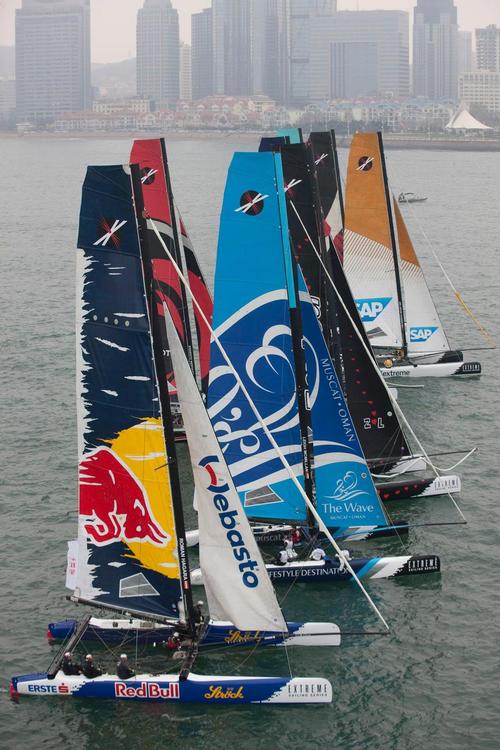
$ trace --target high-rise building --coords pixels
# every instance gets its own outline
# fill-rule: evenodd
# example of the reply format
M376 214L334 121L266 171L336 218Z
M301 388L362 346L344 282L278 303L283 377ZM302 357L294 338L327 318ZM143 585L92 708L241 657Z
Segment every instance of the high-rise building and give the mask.
M137 45L137 96L153 100L156 109L169 108L175 107L179 97L179 23L177 10L172 7L171 0L144 0L143 8L138 10L136 35Z
M213 85L215 94L243 96L252 94L251 20L251 8L252 0L212 0L213 40Z
M500 71L480 70L462 74L459 78L459 92L460 100L465 102L469 106L479 107L500 117Z
M179 98L183 101L192 101L192 53L191 46L186 43L181 41L180 44L180 57L179 80Z
M478 70L486 70L496 72L500 71L500 28L495 25L490 25L485 28L476 29L476 48L477 66Z
M23 0L21 8L16 10L16 101L17 119L42 123L52 120L58 113L82 111L89 108L91 103L90 59L90 0Z
M472 44L472 32L461 30L458 33L458 76L463 73L472 71L474 66L474 62Z
M337 0L286 0L286 19L287 25L286 46L287 68L287 88L286 97L289 104L293 106L301 106L308 103L311 99L309 85L312 78L310 71L310 58L313 51L313 45L311 41L311 32L312 28L322 24L328 24L337 7Z
M453 0L417 0L417 5L414 10L413 43L413 86L415 95L437 100L442 99L456 99L458 94L458 35L457 10Z
M251 48L252 90L253 94L264 94L277 101L281 102L285 101L286 79L286 0L251 0Z
M209 96L213 93L213 41L212 8L207 8L191 16L191 39L192 47L191 51L192 61L192 99L197 100Z
M409 95L409 15L403 11L385 11L340 11L327 17L314 16L310 18L309 97L311 102L322 102L333 99L354 99L369 96L380 96L403 97Z

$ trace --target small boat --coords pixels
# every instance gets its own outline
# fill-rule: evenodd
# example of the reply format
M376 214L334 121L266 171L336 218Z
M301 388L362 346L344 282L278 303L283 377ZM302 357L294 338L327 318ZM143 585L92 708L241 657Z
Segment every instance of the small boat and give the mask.
M401 192L398 196L398 203L403 204L408 203L412 203L425 202L428 198L424 196L421 196L413 192Z
M206 632L212 630L213 642L230 646L241 645L240 638L252 645L281 644L289 638L305 646L339 642L338 628L332 623L286 623L211 425L184 349L166 303L156 304L161 291L153 272L155 253L150 251L139 167L88 167L83 189L77 254L78 310L77 316L79 472L78 538L69 543L66 585L73 592L70 600L96 607L129 620L128 633L155 629L156 622L175 629L181 637L174 662L163 652L155 674L139 669L126 680L108 671L94 678L63 673L64 652L76 649L88 632L98 633L103 644L109 631L123 629L119 620L102 629L88 614L78 623L46 672L13 676L10 694L155 701L232 703L323 703L332 701L331 683L323 678L198 675L192 669ZM166 342L168 346L190 451L199 503L200 560L205 580L209 613L206 617L193 603L178 467L168 392Z
M464 362L463 352L451 348L424 276L421 266L397 201L391 193L388 180L381 133L356 133L352 140L348 163L345 200L345 225L343 250L344 268L369 339L384 378L405 377L438 377L479 375L481 370L480 362Z

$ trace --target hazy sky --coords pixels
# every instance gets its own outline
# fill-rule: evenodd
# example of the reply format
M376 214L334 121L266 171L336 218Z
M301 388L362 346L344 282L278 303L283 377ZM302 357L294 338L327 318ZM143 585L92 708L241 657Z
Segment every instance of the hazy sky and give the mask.
M117 61L135 55L135 26L137 9L143 5L143 0L91 0L92 12L92 62L108 62ZM493 23L500 25L500 0L455 0L459 14L459 23L462 29L471 29ZM416 4L415 0L338 0L338 10L400 9L410 11ZM12 45L14 41L14 9L21 6L21 0L0 0L0 45ZM173 5L180 11L181 37L189 42L190 34L190 14L210 5L209 0L173 0Z

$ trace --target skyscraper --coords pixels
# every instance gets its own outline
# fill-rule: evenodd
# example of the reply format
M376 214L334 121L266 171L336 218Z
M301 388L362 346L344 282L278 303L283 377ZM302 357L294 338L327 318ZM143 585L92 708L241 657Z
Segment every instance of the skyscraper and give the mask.
M144 0L143 8L138 10L137 19L137 94L142 97L152 99L157 109L174 107L179 98L179 28L178 13L172 6L171 0Z
M476 44L477 66L478 70L486 70L496 72L500 71L500 29L495 25L490 25L485 28L476 29Z
M405 11L340 11L327 17L310 17L309 97L312 102L321 102L331 99L355 99L371 95L400 97L409 96L409 17Z
M331 17L336 10L338 0L286 0L287 34L286 44L287 52L287 99L289 104L293 106L302 106L310 101L309 82L311 78L309 68L311 48L311 28L313 23L318 24L322 23L321 19L313 20L316 15Z
M192 99L197 100L209 96L213 93L213 41L212 8L207 8L191 16L192 67Z
M181 41L180 44L180 53L179 90L179 98L183 101L190 101L192 98L192 53L191 46L186 43Z
M73 112L89 109L91 102L90 58L90 0L23 0L21 8L16 10L16 79L17 119L42 123L49 121L62 112Z
M456 99L458 95L458 36L457 11L453 0L418 0L414 11L413 44L413 80L414 94L436 100L443 99Z
M243 96L252 94L251 18L251 8L252 0L212 0L213 40L213 85L215 94Z
M465 72L469 72L473 70L472 32L463 30L458 31L458 75L459 75Z

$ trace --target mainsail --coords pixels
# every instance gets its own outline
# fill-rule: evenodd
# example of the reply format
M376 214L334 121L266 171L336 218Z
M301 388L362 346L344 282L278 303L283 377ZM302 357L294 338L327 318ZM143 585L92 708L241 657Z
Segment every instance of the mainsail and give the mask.
M165 321L176 378L198 501L200 561L211 619L232 622L239 630L285 632L287 628L264 564L212 426L172 321L167 310Z
M286 268L282 248L283 235L286 231L286 212L280 204L278 189L283 195L283 176L276 168L274 153L236 153L233 158L228 174L221 216L215 279L214 306L214 329L235 368L300 482L304 483L303 450L299 421L287 283L290 267ZM209 415L246 511L259 518L306 522L307 514L302 498L250 408L233 375L216 346L212 342L210 378L208 392Z
M133 194L131 175L127 167L88 167L83 188L77 254L77 280L80 293L77 309L77 362L79 458L79 532L75 594L79 599L122 610L144 614L177 617L182 593L177 538L157 375L155 366Z
M212 300L198 263L184 223L174 202L164 138L134 141L130 159L132 163L138 163L140 167L142 188L146 213L154 222L162 238L179 267L185 271L192 291L210 322L212 313ZM177 330L193 372L200 375L202 386L206 392L208 373L210 336L196 309L192 311L183 286L155 233L149 228L148 242L154 258L153 271L156 282L157 313L163 316L163 303L165 302L175 322ZM197 356L194 350L191 326L192 313L196 324L197 344ZM175 390L174 378L170 373L171 392Z
M406 343L398 263L397 246L380 133L357 133L353 136L348 163L345 205L344 268L372 346L397 349L405 347Z
M451 350L432 298L400 209L397 200L393 197L393 206L396 222L400 259L400 267L402 283L404 292L405 312L405 320L407 329L408 355L413 356L440 353Z
M311 150L316 170L322 214L325 222L325 235L330 236L330 238L342 263L343 257L344 207L335 136L333 131L311 132L308 142Z

